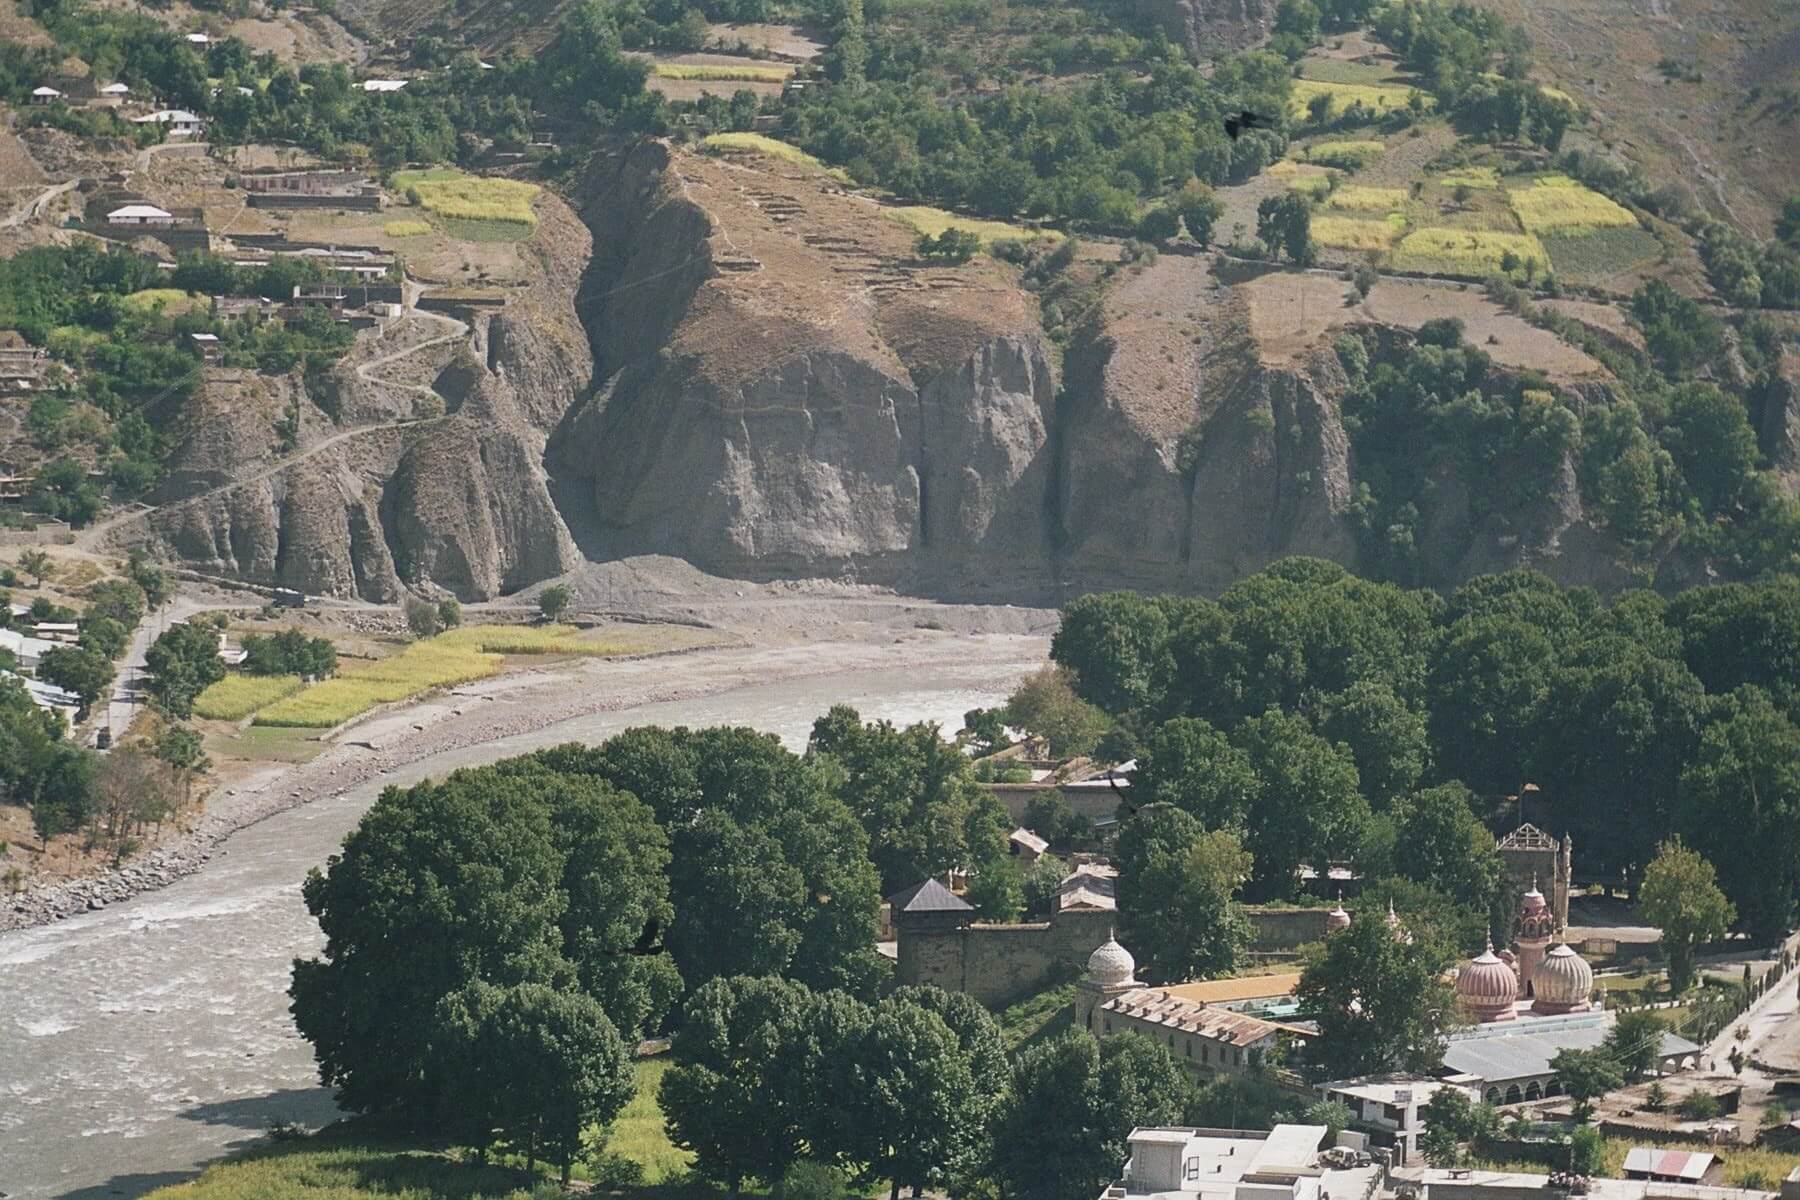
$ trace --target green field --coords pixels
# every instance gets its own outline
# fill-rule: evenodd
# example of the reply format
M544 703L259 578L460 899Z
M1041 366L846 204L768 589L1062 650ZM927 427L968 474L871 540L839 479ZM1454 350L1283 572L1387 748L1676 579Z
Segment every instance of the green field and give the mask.
M1389 66L1361 63L1343 59L1310 57L1302 59L1299 65L1301 78L1321 82L1358 85L1406 85L1406 80Z
M1521 262L1534 259L1541 269L1549 263L1549 256L1542 243L1532 235L1485 230L1430 227L1408 234L1394 250L1390 263L1395 269L1480 279L1503 272L1503 256L1510 251Z
M127 307L140 312L150 312L160 305L163 315L171 317L186 314L204 302L202 297L174 288L151 288L138 291L124 298L123 302Z
M691 1152L679 1149L670 1142L661 1109L657 1102L657 1089L671 1062L667 1055L636 1060L637 1093L614 1124L607 1146L608 1150L640 1164L644 1169L644 1184L654 1186L680 1178L694 1160Z
M1331 193L1326 202L1328 208L1360 212L1397 213L1405 211L1408 198L1407 190L1403 188L1369 187L1353 185L1340 186Z
M1635 227L1602 229L1583 234L1543 236L1541 240L1549 255L1552 266L1558 275L1574 278L1609 276L1658 259L1662 251L1661 244L1653 234Z
M1318 142L1303 151L1305 161L1325 166L1354 170L1366 166L1380 156L1384 149L1383 143L1372 140L1344 140Z
M207 1168L199 1178L148 1193L155 1200L482 1200L524 1196L533 1181L522 1171L499 1166L480 1166L454 1161L444 1154L382 1145L316 1139L292 1145L274 1145Z
M407 237L424 235L430 233L432 229L431 225L427 222L415 220L401 219L387 222L384 226L384 233L391 237Z
M821 161L792 145L760 134L744 132L715 133L699 141L700 149L714 152L732 150L756 152L788 162L822 170L829 170Z
M299 691L303 682L298 675L262 676L234 673L206 688L194 701L194 713L205 719L232 721L242 720L263 708Z

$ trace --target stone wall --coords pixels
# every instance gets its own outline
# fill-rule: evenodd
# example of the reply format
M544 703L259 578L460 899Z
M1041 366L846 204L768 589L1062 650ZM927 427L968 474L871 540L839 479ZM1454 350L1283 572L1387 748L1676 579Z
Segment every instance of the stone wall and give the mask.
M1005 925L974 923L952 928L923 928L904 922L898 930L896 981L903 985L930 985L967 993L989 1007L1000 1007L1084 968L1090 954L1110 936L1116 913L1098 910L1059 912L1052 921Z
M1331 910L1325 907L1300 908L1245 906L1244 911L1253 932L1249 949L1252 954L1275 956L1292 956L1305 944L1323 941L1326 931L1326 920Z
M1109 787L1060 787L1062 794L1074 813L1091 821L1114 816L1118 809L1118 798ZM1027 807L1035 797L1047 791L1058 790L1059 785L1047 783L1030 783L1008 784L997 783L985 785L1004 806L1015 823L1021 823Z

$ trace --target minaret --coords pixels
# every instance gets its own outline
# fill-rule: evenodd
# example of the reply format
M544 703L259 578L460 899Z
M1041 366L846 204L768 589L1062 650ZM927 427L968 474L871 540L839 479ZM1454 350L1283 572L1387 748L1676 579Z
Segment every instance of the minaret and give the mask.
M1544 959L1553 939L1557 923L1555 914L1539 889L1535 875L1532 886L1523 896L1518 916L1515 944L1518 963L1519 997L1523 999L1532 996L1532 983L1538 966Z

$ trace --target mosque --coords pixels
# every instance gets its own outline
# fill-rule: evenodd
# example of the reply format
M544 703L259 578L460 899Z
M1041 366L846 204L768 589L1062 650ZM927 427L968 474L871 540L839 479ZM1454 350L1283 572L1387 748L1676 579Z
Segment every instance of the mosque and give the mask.
M1490 938L1485 950L1457 970L1453 989L1468 1023L1452 1032L1436 1081L1458 1085L1494 1104L1511 1104L1561 1095L1561 1087L1549 1062L1563 1049L1592 1049L1602 1045L1616 1018L1598 1000L1591 966L1559 936L1558 913L1534 882L1522 899L1511 946L1497 951ZM1213 1000L1202 983L1151 988L1135 980L1135 962L1124 947L1111 938L1094 952L1077 987L1074 1022L1100 1036L1131 1029L1166 1043L1179 1059L1204 1076L1239 1073L1253 1068L1283 1039L1303 1040L1315 1033L1310 1028L1270 1016L1267 995L1252 998L1264 1007ZM1666 1031L1659 1047L1659 1072L1693 1065L1699 1046ZM1351 924L1351 916L1339 903L1326 920L1327 937ZM1391 905L1384 921L1396 939L1412 938ZM1300 977L1284 977L1289 993Z

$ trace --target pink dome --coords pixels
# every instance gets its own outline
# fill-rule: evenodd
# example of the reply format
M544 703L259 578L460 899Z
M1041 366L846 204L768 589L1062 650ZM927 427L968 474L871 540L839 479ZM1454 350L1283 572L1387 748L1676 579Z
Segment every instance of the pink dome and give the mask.
M1585 1010L1589 1007L1594 980L1592 969L1566 942L1553 947L1533 972L1534 1011L1551 1014Z
M1341 895L1336 905L1327 915L1325 923L1327 931L1333 931L1346 928L1351 924L1351 918L1349 913L1342 908Z
M1518 994L1518 981L1515 971L1495 954L1490 937L1484 952L1462 967L1455 982L1455 991L1459 999L1475 1018L1482 1022L1512 1019Z

